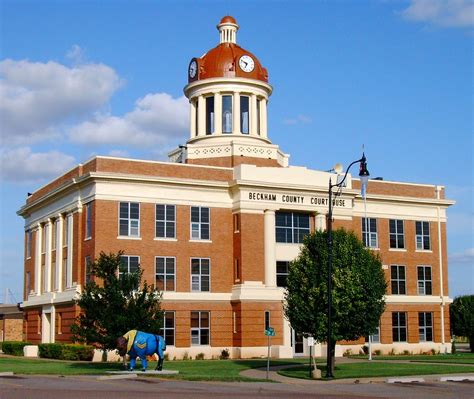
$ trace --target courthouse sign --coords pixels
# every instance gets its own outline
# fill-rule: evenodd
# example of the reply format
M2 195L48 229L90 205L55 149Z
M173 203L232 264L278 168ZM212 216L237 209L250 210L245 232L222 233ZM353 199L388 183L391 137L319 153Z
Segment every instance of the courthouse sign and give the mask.
M296 204L314 206L314 205L319 206L327 207L329 201L327 197L323 196L311 196L299 194L292 194L264 192L249 191L247 194L243 194L243 198L257 202L271 202L281 204ZM352 208L352 200L345 198L335 198L333 201L333 207Z

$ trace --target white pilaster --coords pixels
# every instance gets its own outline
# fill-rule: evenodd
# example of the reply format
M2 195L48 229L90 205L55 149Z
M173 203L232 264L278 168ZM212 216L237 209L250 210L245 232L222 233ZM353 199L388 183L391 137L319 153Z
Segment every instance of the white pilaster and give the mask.
M52 264L51 260L52 244L52 222L49 218L45 226L45 238L46 242L45 249L45 283L44 292L51 292L51 283L52 269L51 271Z
M260 104L260 124L261 122L260 132L262 137L266 138L268 137L267 126L267 100L264 98L262 98Z
M250 105L249 109L250 113L250 132L249 130L250 135L256 136L258 135L257 124L257 97L255 94L251 94L250 99Z
M214 134L219 135L223 134L222 133L222 97L221 93L220 93L215 92L214 95Z
M275 211L271 210L265 210L264 215L264 253L265 285L268 287L276 287L276 265L275 244L276 240L275 233Z
M40 224L36 225L36 229L35 262L35 294L40 296L41 292L41 259L42 237L42 228Z
M66 287L71 287L72 285L72 279L73 257L73 216L74 215L71 214L67 215L68 222L67 241L68 245L67 246L67 259L66 274L67 278L66 283Z
M61 286L62 284L62 258L63 238L62 234L63 230L63 218L62 214L58 214L56 221L56 262L55 285L55 290L61 291L65 288Z
M234 92L233 97L233 134L241 134L240 117L240 93L238 92Z
M204 136L206 133L206 127L205 123L206 123L205 111L206 113L205 100L204 96L200 95L198 98L198 108L197 113L198 111L197 130L197 135L200 136Z
M190 102L190 137L191 139L195 137L197 135L196 130L196 106L194 101L192 99Z
M317 214L315 218L315 230L318 231L325 231L326 229L326 215L324 214Z

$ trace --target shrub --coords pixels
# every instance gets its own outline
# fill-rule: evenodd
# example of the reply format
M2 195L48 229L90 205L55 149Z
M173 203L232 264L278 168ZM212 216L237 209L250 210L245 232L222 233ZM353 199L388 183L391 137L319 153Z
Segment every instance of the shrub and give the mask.
M228 349L227 348L222 350L220 355L219 358L219 359L224 360L228 359L230 357L230 353Z
M344 357L348 357L352 355L352 351L351 349L347 349L343 354Z
M456 354L456 344L454 339L452 343L451 352L452 354Z
M164 354L164 360L167 361L169 360L169 354L165 353L167 354Z
M39 344L39 355L41 358L45 358L67 360L72 360L91 361L93 357L94 353L94 349L92 346L73 344L63 344L52 343L48 344Z
M186 352L188 351L184 352L182 361L183 360L190 360L190 358L188 352Z
M197 354L195 358L195 360L204 360L205 358L205 354L201 352L202 353Z
M4 341L2 345L2 349L4 353L5 354L17 356L23 356L23 349L26 345L30 345L32 344L28 342L14 341Z
M396 355L396 351L395 348L392 348L390 352L388 353L391 357L392 356Z
M382 353L383 352L379 349L378 349L374 351L374 354L378 356L380 356Z
M406 350L404 350L402 354L405 355L410 355L411 354L410 351Z
M368 345L363 345L362 350L363 350L363 354L368 355L369 353L369 349Z
M61 344L53 343L47 343L43 344L38 344L38 349L39 357L43 358L56 359L60 359L62 352L62 346Z

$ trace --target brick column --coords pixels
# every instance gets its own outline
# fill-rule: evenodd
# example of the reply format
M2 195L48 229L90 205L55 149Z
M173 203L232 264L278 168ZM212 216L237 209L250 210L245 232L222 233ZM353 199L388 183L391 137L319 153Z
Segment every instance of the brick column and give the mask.
M275 244L276 240L275 233L275 211L271 210L265 210L264 215L264 255L265 285L268 287L276 287L276 263Z

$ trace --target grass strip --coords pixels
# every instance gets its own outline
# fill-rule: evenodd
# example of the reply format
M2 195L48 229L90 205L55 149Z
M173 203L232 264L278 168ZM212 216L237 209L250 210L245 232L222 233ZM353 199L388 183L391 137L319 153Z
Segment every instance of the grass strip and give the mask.
M468 353L462 354L456 354L434 355L415 355L381 356L373 356L373 360L378 361L411 361L416 362L439 363L466 364L470 364L474 365L474 354ZM369 358L365 355L359 355L357 356L351 356L351 358L360 359L365 359Z
M470 373L474 372L474 367L466 366L444 365L440 365L413 363L368 362L361 362L359 363L344 363L336 366L334 374L336 379L355 378L387 377L396 376L426 375L435 374L445 374ZM281 375L294 378L309 379L309 366L302 366L289 369L277 371ZM321 366L322 375L325 376L326 366Z

